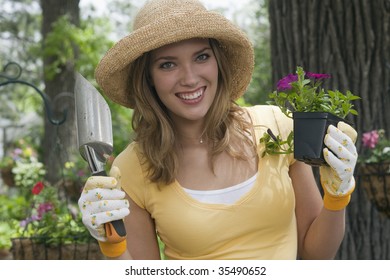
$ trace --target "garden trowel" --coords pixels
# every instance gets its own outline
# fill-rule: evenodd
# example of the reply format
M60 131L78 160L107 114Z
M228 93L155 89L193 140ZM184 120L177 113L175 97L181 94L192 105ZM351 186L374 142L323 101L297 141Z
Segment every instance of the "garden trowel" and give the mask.
M76 72L75 77L75 102L77 125L77 130L79 151L81 155L88 163L93 176L107 176L105 169L105 165L108 158L113 153L113 141L111 117L110 109L106 101L93 85L80 74ZM122 220L118 220L105 224L105 228L108 242L117 243L125 239L126 235L126 231Z

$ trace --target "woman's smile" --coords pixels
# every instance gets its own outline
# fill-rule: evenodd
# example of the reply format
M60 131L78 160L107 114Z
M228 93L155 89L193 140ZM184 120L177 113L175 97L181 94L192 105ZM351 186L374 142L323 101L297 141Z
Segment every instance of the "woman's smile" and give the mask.
M175 94L177 97L181 99L183 103L188 104L196 104L200 102L203 98L206 87L203 87L191 92L180 92Z

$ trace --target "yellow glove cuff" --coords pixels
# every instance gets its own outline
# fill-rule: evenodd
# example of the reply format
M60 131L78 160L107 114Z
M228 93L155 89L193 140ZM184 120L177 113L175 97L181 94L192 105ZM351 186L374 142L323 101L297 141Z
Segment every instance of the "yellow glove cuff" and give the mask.
M326 209L336 211L344 209L349 203L351 198L351 195L354 190L355 186L349 191L349 192L343 195L337 196L331 194L327 192L326 188L324 188L324 196L323 200L324 202L324 206Z
M105 256L113 258L115 257L119 257L121 255L126 251L127 245L126 238L118 243L113 243L98 241L100 248L101 251Z

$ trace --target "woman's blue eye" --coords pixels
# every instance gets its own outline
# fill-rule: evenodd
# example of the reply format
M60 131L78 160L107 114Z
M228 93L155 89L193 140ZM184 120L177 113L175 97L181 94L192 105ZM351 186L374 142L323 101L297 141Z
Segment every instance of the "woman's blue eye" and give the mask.
M174 63L170 62L164 62L166 63L162 63L159 68L164 69L169 69L173 67L174 65Z
M204 53L206 54L202 54L197 57L198 62L199 61L203 61L207 60L210 56L211 55Z

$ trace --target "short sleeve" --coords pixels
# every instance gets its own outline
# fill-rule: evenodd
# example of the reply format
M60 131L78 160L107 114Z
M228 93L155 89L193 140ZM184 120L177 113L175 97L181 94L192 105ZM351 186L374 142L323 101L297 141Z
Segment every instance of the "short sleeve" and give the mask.
M140 208L145 209L146 207L146 193L147 189L146 184L146 178L140 162L139 155L136 142L133 142L114 159L113 166L117 166L120 170L121 174L121 187Z

